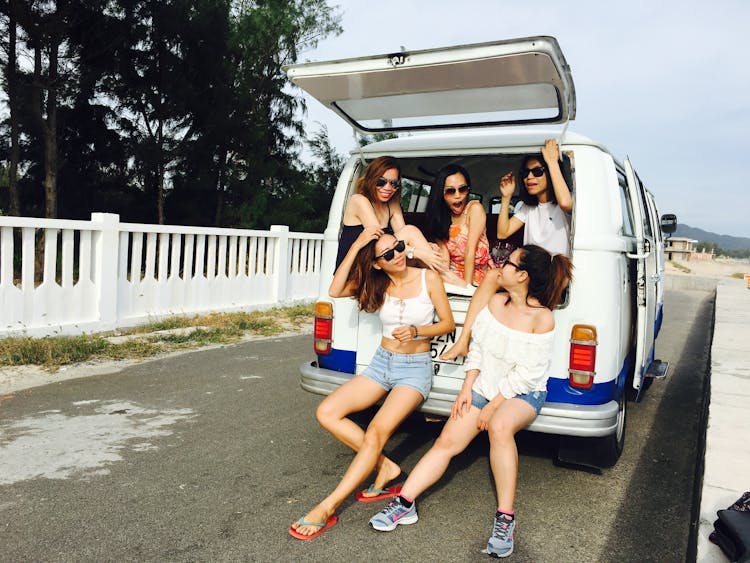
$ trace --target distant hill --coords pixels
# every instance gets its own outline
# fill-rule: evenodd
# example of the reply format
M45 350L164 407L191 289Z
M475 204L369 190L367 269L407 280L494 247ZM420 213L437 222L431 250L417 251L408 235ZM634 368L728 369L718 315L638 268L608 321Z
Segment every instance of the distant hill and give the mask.
M672 236L689 238L702 242L708 242L716 244L720 248L726 250L750 250L750 238L744 237L738 237L727 235L722 235L707 231L684 224L678 224L676 231Z

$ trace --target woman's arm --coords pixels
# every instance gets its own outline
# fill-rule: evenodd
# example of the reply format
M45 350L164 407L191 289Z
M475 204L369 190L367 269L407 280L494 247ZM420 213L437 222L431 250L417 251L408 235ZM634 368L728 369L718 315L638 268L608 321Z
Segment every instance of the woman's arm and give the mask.
M334 297L351 297L354 293L354 285L348 281L349 275L354 264L359 251L371 241L379 238L382 234L382 229L373 227L365 227L363 231L353 243L339 266L336 270L332 281L329 287L329 296Z
M372 205L368 199L363 194L353 194L349 201L344 216L344 224L349 225L355 225L360 224L366 227L376 227L380 228L379 222Z
M474 203L470 202L468 207L469 211L468 216L469 231L468 236L467 245L464 257L464 279L467 284L473 284L474 276L476 251L479 240L486 227L486 215L483 208L479 202Z
M419 336L431 337L446 334L455 329L455 324L450 305L445 289L439 274L430 270L425 270L427 289L429 295L437 314L439 321L430 325L422 326L417 328Z
M496 235L498 239L506 239L519 230L524 223L517 218L509 216L510 203L516 187L515 178L513 173L509 172L502 177L500 183L501 205L497 221L497 233Z
M554 192L557 204L562 210L568 214L572 212L572 197L559 165L559 148L555 139L547 139L541 151L551 178Z

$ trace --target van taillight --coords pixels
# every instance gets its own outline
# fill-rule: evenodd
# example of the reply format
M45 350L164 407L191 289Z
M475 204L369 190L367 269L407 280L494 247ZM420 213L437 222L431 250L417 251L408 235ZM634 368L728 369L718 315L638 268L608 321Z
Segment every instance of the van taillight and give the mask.
M595 367L597 340L597 336L596 327L589 325L574 325L571 331L570 346L569 369L569 383L571 387L582 389L590 389L593 385L595 373Z
M332 303L328 302L318 302L315 304L314 327L314 350L316 354L329 354L331 349L332 335L332 316L333 310Z

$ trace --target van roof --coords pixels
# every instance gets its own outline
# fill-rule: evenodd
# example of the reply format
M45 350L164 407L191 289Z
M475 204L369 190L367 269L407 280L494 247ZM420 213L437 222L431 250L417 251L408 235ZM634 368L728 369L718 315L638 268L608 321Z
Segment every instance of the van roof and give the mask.
M499 148L518 149L524 152L540 148L548 138L560 139L561 129L539 128L527 127L518 128L505 128L469 130L413 134L409 136L381 141L370 144L361 148L362 154L374 156L391 153L436 151L441 152L450 152L471 150L480 152L491 151L496 152ZM605 146L583 135L569 131L565 133L563 145L588 145L597 147L609 154L609 150ZM355 149L350 154L359 154L359 149Z

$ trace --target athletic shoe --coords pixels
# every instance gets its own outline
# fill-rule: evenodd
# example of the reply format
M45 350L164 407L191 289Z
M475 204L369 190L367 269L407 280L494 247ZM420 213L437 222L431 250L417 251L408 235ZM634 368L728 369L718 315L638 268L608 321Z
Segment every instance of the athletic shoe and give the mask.
M496 514L494 522L492 534L488 541L487 548L487 552L494 557L503 558L512 554L514 542L514 537L515 519L509 519L506 514Z
M385 509L380 512L370 519L369 524L375 529L379 531L393 531L399 524L406 525L415 523L419 520L416 510L416 503L412 503L412 507L408 508L403 505L397 496L393 501L389 502Z

